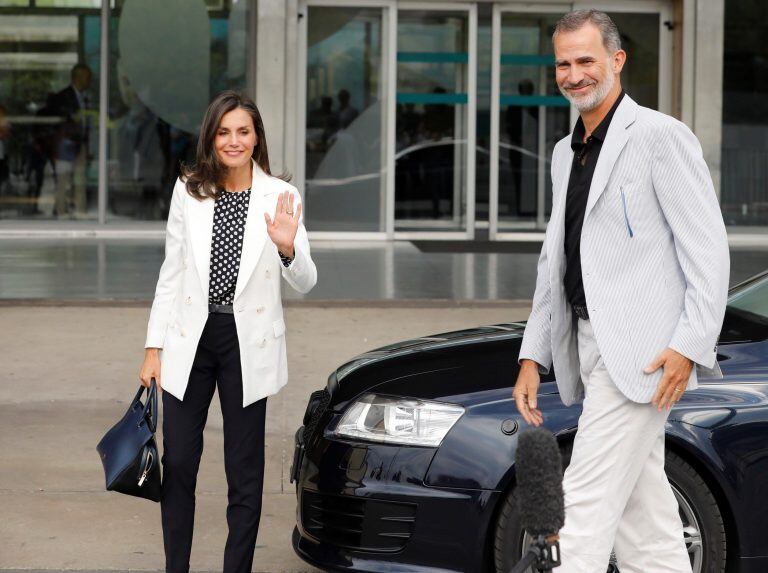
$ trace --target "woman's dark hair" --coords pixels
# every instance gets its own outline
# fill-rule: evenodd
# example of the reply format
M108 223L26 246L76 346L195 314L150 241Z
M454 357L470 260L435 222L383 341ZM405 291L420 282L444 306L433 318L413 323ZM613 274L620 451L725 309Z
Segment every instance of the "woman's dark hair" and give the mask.
M214 143L217 131L224 115L237 108L243 109L251 116L258 141L253 150L252 157L264 172L271 175L264 126L260 112L251 98L234 91L229 90L221 93L212 100L205 113L201 127L197 145L195 162L194 166L182 165L181 169L188 193L199 200L219 197L224 190L224 182L226 175L226 168L219 160ZM283 174L279 177L287 181L289 177Z

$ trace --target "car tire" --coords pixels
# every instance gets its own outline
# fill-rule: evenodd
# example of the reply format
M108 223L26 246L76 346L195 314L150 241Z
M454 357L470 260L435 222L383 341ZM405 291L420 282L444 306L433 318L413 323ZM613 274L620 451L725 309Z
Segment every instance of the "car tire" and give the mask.
M688 503L688 508L681 506L681 516L686 526L686 543L690 550L690 544L696 541L690 537L690 525L685 523L692 517L685 515L686 511L691 511L701 538L701 565L694 570L698 569L701 573L724 573L726 568L727 544L724 520L716 499L706 483L695 469L683 459L674 453L666 451L665 468L670 482L677 495L682 496L684 503Z
M705 482L692 466L671 451L666 453L666 470L673 487L688 505L680 511L695 519L696 527L686 527L686 543L696 543L696 528L701 538L700 564L693 573L724 573L726 564L726 537L723 517L715 498ZM524 535L517 504L516 488L512 487L503 500L496 522L494 542L494 563L496 573L508 573L523 554L523 541ZM564 465L570 460L570 450L563 451ZM613 565L609 565L608 573L620 571ZM688 519L683 515L684 522Z

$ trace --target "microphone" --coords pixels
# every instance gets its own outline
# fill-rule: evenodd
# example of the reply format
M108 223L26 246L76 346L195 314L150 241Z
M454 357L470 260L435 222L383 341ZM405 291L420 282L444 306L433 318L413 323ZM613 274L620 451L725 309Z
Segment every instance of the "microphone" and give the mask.
M532 536L556 534L564 525L564 504L562 484L562 463L559 447L551 432L541 427L522 431L519 437L515 463L520 516L522 525Z
M513 569L511 573L522 573L532 565L539 571L548 572L560 565L560 555L557 534L564 524L564 501L562 485L562 461L557 443L552 433L542 427L522 431L519 437L515 463L517 482L518 509L522 526L534 539L530 548L524 557Z

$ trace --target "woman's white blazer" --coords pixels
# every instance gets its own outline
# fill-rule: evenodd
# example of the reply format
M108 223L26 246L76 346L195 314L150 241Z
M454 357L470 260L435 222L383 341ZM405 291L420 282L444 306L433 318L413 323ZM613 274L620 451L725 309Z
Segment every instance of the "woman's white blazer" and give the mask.
M288 379L284 320L281 299L281 274L293 288L302 293L309 292L316 283L317 271L311 258L307 232L301 220L294 243L295 257L289 267L284 267L274 244L269 238L264 217L265 212L274 218L278 195L289 190L294 198L294 210L301 200L295 187L277 178L268 175L253 161L253 177L241 257L233 304L234 316L238 335L243 384L243 407L277 392ZM161 268L149 320L145 347L161 348L161 384L163 389L183 401L199 340L208 317L209 270L214 211L214 199L197 200L187 193L185 183L178 179L174 187L166 231L165 258Z

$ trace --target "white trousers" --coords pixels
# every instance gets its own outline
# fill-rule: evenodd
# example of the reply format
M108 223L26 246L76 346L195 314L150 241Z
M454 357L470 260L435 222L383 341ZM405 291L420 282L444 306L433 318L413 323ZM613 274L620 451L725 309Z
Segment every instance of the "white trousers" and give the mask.
M597 346L590 322L579 319L578 324L578 346L581 376L585 389L585 397L572 452L571 462L565 473L563 485L565 496L565 522L560 534L562 566L556 569L557 573L605 573L614 548L621 573L692 573L684 539L678 505L664 470L664 428L668 413L666 409L660 412L652 405L633 402L621 393L610 378Z

